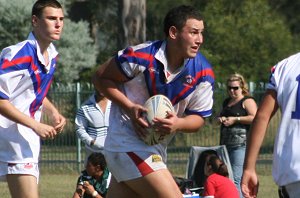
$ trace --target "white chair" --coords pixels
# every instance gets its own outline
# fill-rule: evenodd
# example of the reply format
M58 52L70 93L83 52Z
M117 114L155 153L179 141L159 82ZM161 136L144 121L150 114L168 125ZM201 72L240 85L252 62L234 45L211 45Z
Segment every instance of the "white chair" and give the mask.
M189 153L189 158L187 163L186 174L186 178L189 179L193 180L197 187L204 187L201 185L199 186L198 183L201 183L205 181L195 181L195 177L196 178L202 177L204 178L204 162L205 159L200 159L199 163L198 161L200 157L200 156L204 151L213 153L217 154L222 161L226 164L228 170L229 176L229 177L233 182L233 176L232 169L230 161L227 150L225 145L217 145L219 146L204 147L196 146L192 146ZM197 170L194 169L197 165ZM197 177L194 173L198 174L198 175ZM199 169L203 169L203 170L198 170ZM203 174L203 175L199 175L200 174ZM203 154L202 157L203 158Z

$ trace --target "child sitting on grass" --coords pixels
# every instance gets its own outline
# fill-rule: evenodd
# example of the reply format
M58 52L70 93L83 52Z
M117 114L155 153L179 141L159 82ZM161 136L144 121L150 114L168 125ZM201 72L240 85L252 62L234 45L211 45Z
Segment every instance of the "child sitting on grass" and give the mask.
M103 154L101 153L92 153L88 158L86 168L81 174L79 178L78 179L75 194L74 192L73 198L100 198L105 197L107 192L111 176L107 168L105 159Z

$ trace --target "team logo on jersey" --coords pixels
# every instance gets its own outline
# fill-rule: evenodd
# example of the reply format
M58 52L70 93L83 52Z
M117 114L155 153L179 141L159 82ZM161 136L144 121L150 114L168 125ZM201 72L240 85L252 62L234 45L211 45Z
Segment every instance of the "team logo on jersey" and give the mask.
M195 80L191 75L187 75L186 77L185 75L185 82L183 84L188 87L193 87L193 85L195 81Z
M154 154L152 156L152 162L161 162L162 160L160 155Z
M38 69L34 71L35 76L36 75L40 73L42 73L42 71Z
M151 68L148 68L149 73L157 73L155 68L153 67L149 67Z

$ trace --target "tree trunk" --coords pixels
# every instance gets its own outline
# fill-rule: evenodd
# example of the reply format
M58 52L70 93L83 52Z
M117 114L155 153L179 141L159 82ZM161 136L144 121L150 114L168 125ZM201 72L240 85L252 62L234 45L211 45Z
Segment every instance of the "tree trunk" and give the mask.
M120 26L121 32L120 30L119 43L120 47L123 48L129 45L135 45L139 43L147 41L146 40L146 0L119 0L119 8Z

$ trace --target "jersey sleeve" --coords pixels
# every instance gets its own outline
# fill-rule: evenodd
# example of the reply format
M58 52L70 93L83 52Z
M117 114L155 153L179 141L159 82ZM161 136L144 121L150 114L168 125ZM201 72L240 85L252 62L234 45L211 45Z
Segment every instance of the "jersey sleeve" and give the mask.
M278 83L279 85L279 80L287 68L289 64L290 60L291 62L293 57L290 57L291 60L288 59L290 58L285 59L281 61L271 68L271 73L269 79L269 81L267 85L267 89L271 89L277 91Z
M13 94L14 90L18 86L20 81L24 75L24 72L18 68L18 65L14 63L11 59L12 54L10 48L6 48L1 52L0 59L0 85L1 83L0 90L0 98L3 99L9 99L11 94Z
M151 45L151 42L146 42L148 43L144 43L134 46L130 46L124 49L119 51L115 58L115 60L119 67L123 72L127 78L131 79L138 75L139 73L143 72L153 59L153 57L149 51L148 47Z
M193 114L197 114L203 117L208 117L212 114L213 98L213 88L212 83L206 81L199 84L196 89L185 112L188 115Z

